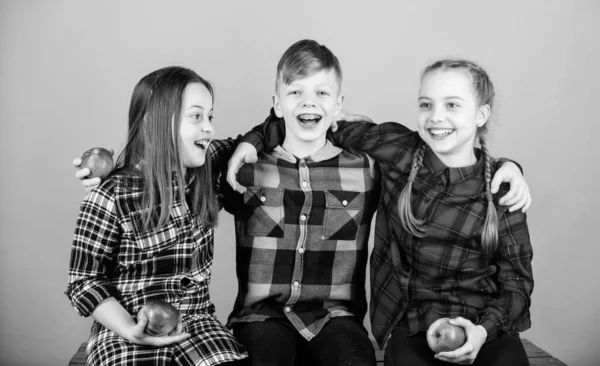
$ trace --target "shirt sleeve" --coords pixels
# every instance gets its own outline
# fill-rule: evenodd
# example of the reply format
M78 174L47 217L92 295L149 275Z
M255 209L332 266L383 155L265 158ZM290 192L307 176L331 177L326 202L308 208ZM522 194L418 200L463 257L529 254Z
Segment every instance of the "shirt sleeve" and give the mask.
M115 203L113 182L108 180L95 189L86 196L81 205L79 214L76 224L70 259L69 283L65 293L70 300L72 305L81 316L88 317L102 301L110 297L119 298L119 292L109 279L114 263L114 256L120 243L121 234L118 222L118 217Z
M265 151L272 151L277 146L282 144L285 138L285 122L282 118L277 117L273 109L271 109L270 113L263 123L256 126L242 138L241 142L251 143L256 149L258 153Z
M213 140L209 147L209 154L213 168L213 173L216 175L226 172L226 169L228 161L231 157L236 148L241 141L243 136L239 135L235 139L231 138L220 140Z
M396 162L403 153L408 153L412 154L413 149L420 143L420 139L417 133L412 131L405 126L396 122L387 122L378 124L370 122L351 122L339 121L336 132L328 131L328 138L336 145L344 149L353 149L362 151L368 154L378 162Z
M531 295L534 283L531 264L533 253L525 214L518 210L514 212L505 211L499 218L499 245L495 255L498 271L497 275L498 291L498 296L479 312L478 325L482 325L488 333L487 341L497 338L499 329L507 332L515 330L521 331L529 328L521 329L517 326L529 323L529 311L531 300Z

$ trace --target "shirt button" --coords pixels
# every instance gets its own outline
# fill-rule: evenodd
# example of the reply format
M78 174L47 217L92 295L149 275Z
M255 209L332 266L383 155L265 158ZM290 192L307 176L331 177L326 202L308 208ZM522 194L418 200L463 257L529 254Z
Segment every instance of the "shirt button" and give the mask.
M304 251L304 248L302 247L301 246L298 250L298 251L301 255Z
M303 187L307 187L308 183L305 181L303 181L302 184Z
M305 216L307 215L303 215L300 217L301 221L305 221L307 217Z
M348 205L348 201L347 200L343 200L342 203L343 206L347 206Z
M289 313L291 310L291 306L290 308L289 306L285 308L285 312Z
M294 281L293 285L295 286L293 287L299 287L300 285L299 281Z
M266 201L266 197L264 196L263 196L260 198L261 202L265 202Z

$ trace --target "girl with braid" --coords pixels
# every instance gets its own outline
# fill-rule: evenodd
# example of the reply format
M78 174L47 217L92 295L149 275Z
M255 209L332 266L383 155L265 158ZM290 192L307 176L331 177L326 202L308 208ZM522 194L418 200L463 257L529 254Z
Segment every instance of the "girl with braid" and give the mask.
M366 151L379 162L382 173L382 198L377 217L374 249L371 258L371 295L370 314L373 333L381 347L387 341L385 365L438 365L448 363L484 365L528 365L527 357L518 333L530 327L530 297L533 287L532 266L532 251L525 213L498 204L498 199L509 190L505 183L496 194L492 194L491 180L498 166L487 150L485 137L493 104L494 88L486 72L473 62L462 60L441 60L427 67L422 76L418 102L417 133L395 123L371 124L361 123L341 124L334 138L343 148L358 148ZM434 353L428 346L426 331L431 324L441 318L451 318L450 323L462 327L466 334L466 343L455 351Z
M498 189L494 183L503 179L497 161L491 157L486 147L485 137L493 104L494 88L486 72L473 62L462 60L441 60L427 67L423 73L419 92L417 128L415 133L399 123L339 122L337 131L327 136L340 148L364 150L379 163L382 183L380 203L377 212L374 248L370 259L371 273L370 317L373 334L381 347L387 342L384 365L438 365L450 363L485 365L528 365L528 360L518 333L530 327L530 297L533 287L531 260L532 252L526 218L522 204L507 196L508 184L504 183ZM434 353L428 346L426 333L430 325L440 318L451 318L450 323L463 328L466 334L466 343L455 351ZM251 144L260 149L261 145L244 136L244 140L230 161L228 181L236 183L232 173L243 157L252 154ZM253 132L257 136L265 136L266 148L284 132L280 121L268 121ZM528 200L528 193L515 194Z

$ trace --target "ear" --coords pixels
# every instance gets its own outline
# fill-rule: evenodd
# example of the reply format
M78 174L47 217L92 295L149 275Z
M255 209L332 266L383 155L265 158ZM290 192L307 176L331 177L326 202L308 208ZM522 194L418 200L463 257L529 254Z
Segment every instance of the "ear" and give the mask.
M283 115L281 110L280 101L278 95L274 95L272 96L273 104L273 108L277 117L282 118L283 118Z
M482 126L486 124L490 116L491 110L489 105L485 104L479 108L476 119L476 123L477 127L481 128Z
M343 95L339 95L336 101L336 109L334 115L334 117L337 117L340 113L342 111L343 107L344 96Z

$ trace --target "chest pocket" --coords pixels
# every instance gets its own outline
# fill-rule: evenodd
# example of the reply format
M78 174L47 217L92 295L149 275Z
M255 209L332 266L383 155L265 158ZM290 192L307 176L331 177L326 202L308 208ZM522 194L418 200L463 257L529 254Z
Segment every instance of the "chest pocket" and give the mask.
M244 195L244 201L246 217L246 225L249 235L258 236L275 237L280 238L284 236L284 211L283 202L284 190L282 189L261 187L248 187Z
M177 220L173 217L181 217L180 208L175 207L171 211L171 216L162 228L156 228L160 213L160 206L156 206L153 210L157 213L151 220L151 229L145 231L143 225L144 215L148 210L133 212L130 215L131 220L134 231L133 238L138 248L148 255L154 255L175 245L179 239L179 229L176 224Z
M365 196L363 192L343 191L325 191L325 200L326 208L324 218L322 238L329 240L355 240L359 226L361 222L364 209L364 204Z

